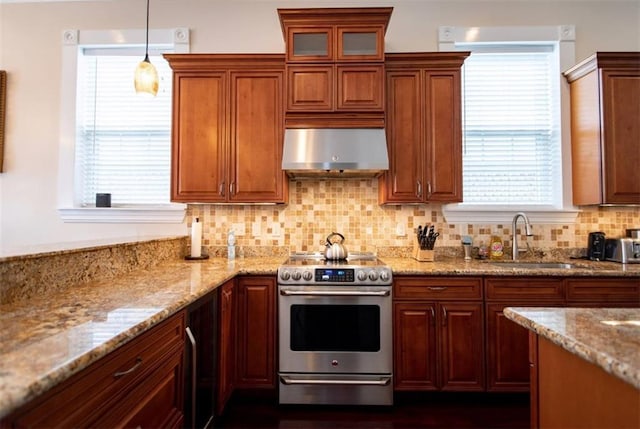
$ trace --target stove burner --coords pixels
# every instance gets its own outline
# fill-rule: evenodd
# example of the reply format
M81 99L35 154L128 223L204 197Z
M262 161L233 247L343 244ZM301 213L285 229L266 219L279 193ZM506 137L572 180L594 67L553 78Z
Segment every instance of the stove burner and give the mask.
M294 252L290 254L290 260L311 260L333 262L355 261L366 260L372 261L377 259L376 255L372 252L350 252L347 258L343 260L327 260L323 253L317 252Z

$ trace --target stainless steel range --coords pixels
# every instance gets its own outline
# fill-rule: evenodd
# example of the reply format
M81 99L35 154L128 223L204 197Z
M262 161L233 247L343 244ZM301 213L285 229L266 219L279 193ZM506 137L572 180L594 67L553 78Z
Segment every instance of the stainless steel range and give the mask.
M393 404L392 359L392 273L390 268L370 253L351 254L347 260L333 261L325 260L321 254L292 254L278 270L279 338L279 403L284 404L326 404L389 405Z

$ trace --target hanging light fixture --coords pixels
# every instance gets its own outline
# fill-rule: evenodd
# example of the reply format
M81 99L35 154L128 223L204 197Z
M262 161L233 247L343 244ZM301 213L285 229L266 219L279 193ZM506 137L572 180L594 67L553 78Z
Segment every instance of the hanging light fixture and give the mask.
M149 39L149 0L147 0L146 21L146 37L145 56L144 60L140 62L135 71L134 83L136 92L139 93L148 93L154 96L158 93L159 81L157 70L150 61L148 53Z

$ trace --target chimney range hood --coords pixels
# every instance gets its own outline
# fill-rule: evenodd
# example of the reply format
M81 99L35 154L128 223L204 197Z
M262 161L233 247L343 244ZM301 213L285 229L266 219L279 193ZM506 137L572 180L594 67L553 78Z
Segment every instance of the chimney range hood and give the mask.
M291 177L374 177L379 175L389 168L389 164L385 132L384 128L318 128L300 129L285 129L282 168Z

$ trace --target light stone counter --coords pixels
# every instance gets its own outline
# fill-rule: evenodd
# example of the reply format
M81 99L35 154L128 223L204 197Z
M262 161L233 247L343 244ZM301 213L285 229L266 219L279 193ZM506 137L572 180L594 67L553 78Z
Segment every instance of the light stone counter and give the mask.
M640 308L530 308L504 308L504 314L508 318L574 354L600 367L609 373L640 389Z
M28 284L29 295L16 290L14 296L23 298L0 305L0 414L0 418L81 370L237 275L276 275L278 266L286 260L286 256L239 258L231 262L219 257L203 261L185 261L181 259L171 259L154 266L143 266L135 270L98 278L74 286L66 284L59 288L46 288L50 281L68 270L81 269L79 258L63 264L55 264ZM418 262L410 258L380 257L384 262L390 265L395 275L546 275L627 276L640 277L640 266L625 266L613 263L576 262L583 268L568 270L551 270L537 271L496 267L484 261L466 261L454 258L443 258L434 262ZM116 249L99 249L97 262L114 259ZM180 254L181 247L172 245L167 254ZM4 264L20 264L30 262L12 258ZM24 277L22 269L19 265L12 277ZM122 263L118 262L105 271L112 271ZM141 259L141 252L137 250L134 259ZM68 276L67 283L78 276Z
M172 261L147 269L142 269L114 278L90 282L55 293L51 293L0 306L0 410L0 418L59 383L206 294L238 274L275 275L277 268L286 258L276 257L239 259L228 263L226 259L214 259L202 261Z

